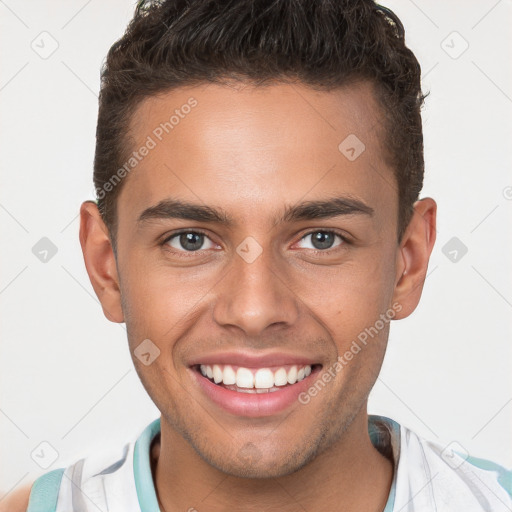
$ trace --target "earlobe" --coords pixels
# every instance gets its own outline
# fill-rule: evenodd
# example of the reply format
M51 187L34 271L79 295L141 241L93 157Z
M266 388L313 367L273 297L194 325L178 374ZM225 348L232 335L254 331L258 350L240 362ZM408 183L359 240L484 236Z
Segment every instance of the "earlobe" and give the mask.
M396 319L404 318L410 315L416 308L420 299L427 272L429 260L436 238L436 218L437 206L433 198L424 198L413 204L414 212L401 242L397 255L396 276L393 301L401 304L402 308Z
M95 292L102 306L105 316L112 322L120 323L124 321L121 303L121 296L116 261L107 228L99 212L97 205L92 201L85 201L80 207L80 242L88 275Z

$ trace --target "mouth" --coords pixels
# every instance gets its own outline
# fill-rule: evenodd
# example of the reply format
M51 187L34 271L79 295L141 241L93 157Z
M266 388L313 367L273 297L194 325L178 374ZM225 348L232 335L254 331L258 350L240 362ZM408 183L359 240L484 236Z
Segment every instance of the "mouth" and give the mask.
M277 367L257 368L249 368L232 365L217 364L211 365L202 364L195 366L195 370L199 372L211 382L226 389L241 393L255 393L259 394L275 392L287 387L292 386L310 376L312 373L317 371L321 365L285 365Z
M247 367L230 364L224 364L220 363L200 363L190 366L193 376L202 391L211 402L220 407L225 411L237 416L258 417L275 415L285 410L295 403L300 405L298 398L316 379L322 368L322 364L285 364L277 366L257 367Z

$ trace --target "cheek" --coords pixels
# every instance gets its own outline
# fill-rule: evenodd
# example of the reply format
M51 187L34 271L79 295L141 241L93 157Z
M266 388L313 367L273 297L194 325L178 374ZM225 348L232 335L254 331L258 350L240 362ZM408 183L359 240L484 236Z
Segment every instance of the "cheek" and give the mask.
M368 257L360 261L351 260L335 268L316 270L301 277L300 284L305 302L317 306L322 311L328 311L330 316L349 315L353 317L358 317L378 311L387 305L392 295L392 289L394 273L389 264L384 264L382 257Z
M366 330L372 328L375 324L390 308L393 294L394 272L392 267L385 258L371 257L366 262L359 264L352 262L339 268L336 272L331 272L323 277L318 275L313 279L303 282L303 291L304 301L327 328L338 346L338 351L342 350ZM379 334L374 338L381 339L386 335L388 324L383 327L379 321L378 326Z
M214 276L208 274L204 271L191 268L187 269L173 269L161 263L153 263L143 256L135 253L125 260L121 269L121 291L126 323L134 337L140 337L153 339L157 342L176 338L190 322L205 303L208 294L215 283Z

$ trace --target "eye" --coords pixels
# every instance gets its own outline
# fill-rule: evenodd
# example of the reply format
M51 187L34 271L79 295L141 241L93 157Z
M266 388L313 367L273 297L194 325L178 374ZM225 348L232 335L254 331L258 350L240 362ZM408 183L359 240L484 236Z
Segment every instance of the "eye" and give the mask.
M166 238L162 243L162 245L167 245L182 252L192 252L200 250L213 248L216 245L203 233L195 231L181 231ZM205 241L208 241L207 247L203 247Z
M310 247L304 247L310 249L324 251L343 244L347 242L346 238L339 234L333 231L323 230L316 230L318 231L313 231L305 235L301 238L301 241L308 240L306 239L311 238ZM341 240L339 244L333 245L335 241L336 237Z

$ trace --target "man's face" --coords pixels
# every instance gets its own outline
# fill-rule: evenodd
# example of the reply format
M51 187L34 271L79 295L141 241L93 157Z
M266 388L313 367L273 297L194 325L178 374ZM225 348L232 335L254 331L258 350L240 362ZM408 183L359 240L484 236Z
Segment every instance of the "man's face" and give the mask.
M180 89L143 101L132 121L133 151L147 143L149 135L156 144L129 175L118 199L117 260L123 311L132 355L142 341L150 339L148 360L161 353L148 365L133 357L140 378L167 423L193 446L202 458L223 471L238 476L279 476L295 471L333 444L365 408L368 395L380 370L388 335L389 322L375 323L393 307L399 249L397 241L398 196L392 170L384 164L379 108L368 83L332 92L317 92L304 86L280 84L266 87L205 85ZM229 383L228 363L235 374L241 366L241 378L266 367L257 379L264 384L263 393L233 391L200 374L200 364L204 370L217 364ZM219 217L172 218L177 208L152 208L171 199L219 212ZM269 374L276 380L291 373L311 365L312 373L300 381L267 393ZM336 362L370 327L372 334L359 352L340 369ZM305 209L300 206L337 199L339 208ZM168 133L158 129L177 109L181 114ZM317 383L317 393L306 403L298 397ZM197 103L193 108L182 108L192 96ZM329 369L335 377L318 384Z

